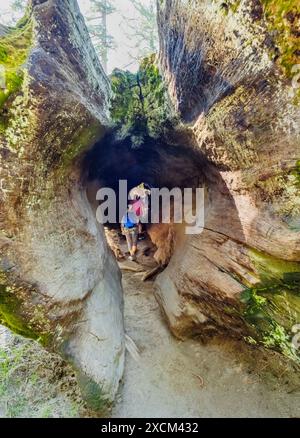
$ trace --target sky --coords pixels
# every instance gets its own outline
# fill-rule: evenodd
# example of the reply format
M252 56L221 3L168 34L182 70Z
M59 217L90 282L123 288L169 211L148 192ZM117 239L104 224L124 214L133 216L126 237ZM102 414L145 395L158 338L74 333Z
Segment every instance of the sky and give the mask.
M128 52L133 56L135 55L134 42L130 37L126 35L126 25L123 19L124 16L131 18L137 18L136 12L129 0L114 0L114 4L117 10L108 17L107 26L108 24L108 32L116 39L117 49L110 51L108 65L108 74L115 68L126 69L132 71L136 71L138 66L137 61L134 62ZM10 7L12 0L0 0L0 22L7 25L12 18ZM79 5L83 15L88 14L90 7L90 0L78 0ZM146 4L149 4L149 0L140 0ZM17 19L21 17L16 16L13 18Z

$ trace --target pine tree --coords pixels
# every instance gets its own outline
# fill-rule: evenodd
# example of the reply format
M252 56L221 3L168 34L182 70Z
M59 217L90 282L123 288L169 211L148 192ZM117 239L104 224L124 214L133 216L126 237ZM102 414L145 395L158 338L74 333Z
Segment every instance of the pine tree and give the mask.
M114 40L112 36L108 34L107 25L107 16L111 14L115 11L115 7L113 5L111 0L90 0L91 4L91 9L92 15L87 18L89 31L91 35L95 48L98 53L102 63L105 72L107 72L108 56L109 50L114 48L115 44Z
M14 0L12 3L11 8L13 11L20 12L24 12L26 8L27 2L28 4L27 0Z
M145 0L129 0L132 4L140 17L126 20L126 24L131 31L128 36L136 41L134 48L137 49L137 59L140 59L153 53L157 51L158 43L158 35L156 13L156 0L149 0L145 2Z
M5 24L13 27L25 12L28 1L26 0L14 0L8 5L7 10L3 11L1 11L1 20L2 24Z

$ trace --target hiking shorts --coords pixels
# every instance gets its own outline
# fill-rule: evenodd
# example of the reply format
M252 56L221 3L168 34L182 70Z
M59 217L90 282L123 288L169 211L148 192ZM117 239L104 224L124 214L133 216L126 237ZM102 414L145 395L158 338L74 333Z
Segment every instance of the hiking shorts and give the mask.
M132 228L122 228L122 232L125 236L126 238L129 251L131 251L131 250L133 246L137 246L138 234L138 227L136 226Z

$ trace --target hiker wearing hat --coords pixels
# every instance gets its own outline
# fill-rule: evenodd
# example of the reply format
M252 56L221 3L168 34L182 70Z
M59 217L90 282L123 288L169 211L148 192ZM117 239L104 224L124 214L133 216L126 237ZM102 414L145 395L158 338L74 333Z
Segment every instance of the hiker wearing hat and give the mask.
M135 261L136 259L137 245L139 229L139 221L137 217L132 208L132 204L130 204L127 211L123 217L121 222L121 226L122 234L125 235L129 252L130 253L129 258L130 260Z
M130 254L129 259L132 260L136 260L137 245L138 237L139 233L141 233L142 229L141 223L145 218L148 214L148 197L150 193L150 190L146 189L144 183L143 183L138 186L133 188L129 193L129 205L126 214L122 217L121 227L123 235L125 235L127 241L128 249Z

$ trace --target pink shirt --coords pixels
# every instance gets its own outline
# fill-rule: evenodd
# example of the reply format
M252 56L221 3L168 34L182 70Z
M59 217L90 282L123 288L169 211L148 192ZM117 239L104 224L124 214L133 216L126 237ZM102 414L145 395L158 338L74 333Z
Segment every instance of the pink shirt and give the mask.
M144 205L141 199L136 201L132 204L132 208L136 215L137 216L141 216L142 214Z

